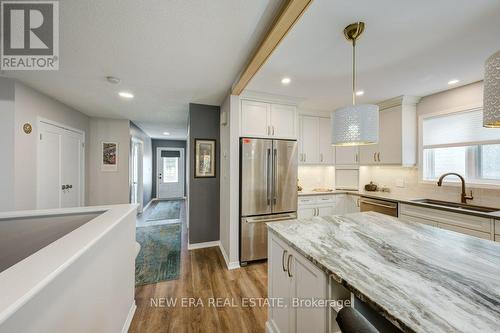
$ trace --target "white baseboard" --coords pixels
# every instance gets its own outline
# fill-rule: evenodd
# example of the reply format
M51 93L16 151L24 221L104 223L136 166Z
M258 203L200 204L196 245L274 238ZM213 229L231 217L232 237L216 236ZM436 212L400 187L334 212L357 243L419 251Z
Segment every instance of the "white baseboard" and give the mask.
M274 328L274 326L270 321L269 319L267 322L266 320L265 327L265 332L268 333L275 333L279 332Z
M189 244L188 242L188 250L192 250L204 248L215 247L219 246L220 242L221 241L210 241L212 242L208 242Z
M124 324L121 332L123 333L127 333L128 332L133 318L137 307L135 301L136 300L134 300L131 306L125 322Z
M238 261L234 262L229 262L229 260L225 251L225 250L220 242L219 243L219 247L225 262L227 269L230 270L240 268L239 262Z

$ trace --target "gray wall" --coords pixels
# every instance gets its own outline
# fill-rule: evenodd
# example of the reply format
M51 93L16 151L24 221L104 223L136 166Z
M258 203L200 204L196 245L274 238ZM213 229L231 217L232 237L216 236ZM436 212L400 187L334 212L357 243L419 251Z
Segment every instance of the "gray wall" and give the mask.
M0 153L2 157L2 161L0 164L0 211L13 211L15 208L15 182L14 178L15 166L15 135L14 131L15 127L15 86L14 81L0 77Z
M153 187L152 182L153 176L153 161L154 161L152 153L152 139L143 131L138 126L131 122L130 125L130 133L131 137L135 138L143 142L143 205L144 207L151 201L152 197L152 191Z
M220 194L220 135L219 131L220 115L220 106L214 106L195 104L190 104L189 109L189 130L190 164L189 183L189 243L192 244L219 240ZM216 139L216 178L194 178L194 141L196 138L203 139Z
M99 118L91 118L90 123L90 162L89 205L100 205L123 204L130 202L129 173L130 137L130 122L127 120L119 120ZM106 172L101 170L102 158L102 142L114 142L118 143L118 168L117 172Z
M89 117L82 113L52 98L15 80L15 122L12 126L15 132L15 170L14 175L10 175L15 178L15 210L35 209L37 200L36 195L37 173L37 147L38 139L37 130L38 120L41 118L62 124L83 131L85 135L86 148L85 151L86 187L86 198L85 203L88 204L89 164L89 151L88 147L89 137ZM22 128L24 123L30 123L33 128L32 134L25 134Z
M184 148L185 151L184 156L184 163L186 168L186 154L187 156L186 147L186 141L182 140L174 140L152 139L152 149L153 153L152 154L153 158L152 187L152 197L155 198L157 197L156 188L157 190L157 176L156 178L157 170L157 156L156 152L158 147L165 148ZM186 196L186 179L184 179L184 191ZM187 173L185 172L185 178Z

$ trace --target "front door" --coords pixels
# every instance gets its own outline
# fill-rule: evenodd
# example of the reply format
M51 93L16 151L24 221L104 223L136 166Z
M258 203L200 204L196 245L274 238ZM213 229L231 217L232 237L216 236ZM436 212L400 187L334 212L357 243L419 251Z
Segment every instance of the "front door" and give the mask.
M161 199L176 198L181 198L185 196L184 189L185 175L184 148L157 148L157 197Z

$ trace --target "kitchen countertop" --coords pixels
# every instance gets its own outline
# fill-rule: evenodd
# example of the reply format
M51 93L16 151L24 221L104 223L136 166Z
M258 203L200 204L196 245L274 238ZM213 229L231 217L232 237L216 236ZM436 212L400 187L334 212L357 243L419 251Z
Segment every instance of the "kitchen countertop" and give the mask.
M405 332L500 332L500 244L421 224L403 222L388 216L372 212L320 217L269 223L267 228L352 292L363 301L369 303L372 307Z
M489 212L491 213L474 211L458 208L440 206L431 204L413 201L416 200L423 199L422 197L408 196L407 195L395 194L388 192L380 192L376 191L372 192L366 191L335 190L334 191L328 192L302 191L298 192L298 196L327 195L349 194L369 198L378 199L424 207L448 211L457 213L490 218L500 219L500 208L495 212Z

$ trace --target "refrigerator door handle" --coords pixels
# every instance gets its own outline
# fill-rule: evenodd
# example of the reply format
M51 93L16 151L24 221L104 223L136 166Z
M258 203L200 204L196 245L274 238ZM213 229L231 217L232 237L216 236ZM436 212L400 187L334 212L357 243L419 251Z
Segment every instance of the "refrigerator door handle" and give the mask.
M273 165L273 189L273 204L276 205L277 203L277 194L278 174L278 169L277 154L277 150L278 149L274 148Z
M267 174L266 187L267 205L270 206L271 204L271 192L272 186L271 181L272 183L271 166L271 149L267 149Z

